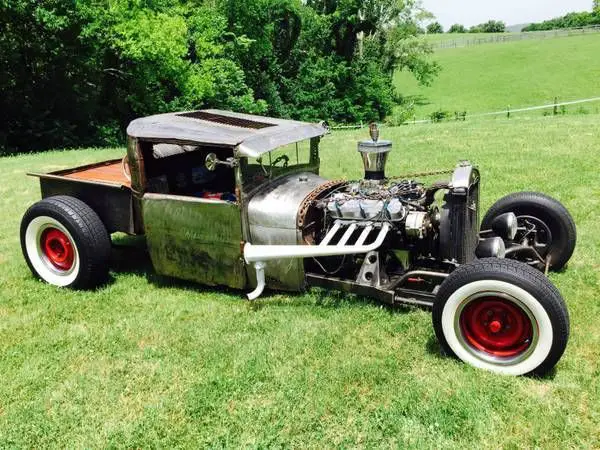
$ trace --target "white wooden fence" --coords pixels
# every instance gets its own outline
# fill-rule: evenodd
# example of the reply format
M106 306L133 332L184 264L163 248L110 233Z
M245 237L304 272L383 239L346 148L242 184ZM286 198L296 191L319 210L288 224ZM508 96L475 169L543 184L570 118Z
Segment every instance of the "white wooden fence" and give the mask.
M543 105L517 108L514 109L509 106L505 109L500 111L489 112L473 114L468 114L459 120L466 120L470 118L506 115L509 119L512 114L516 113L534 111L538 110L553 109L555 114L560 113L559 108L574 105L596 102L600 102L600 97L594 97L590 98L563 102L554 101L556 102ZM365 128L369 126L369 123L365 122L361 122L360 124L348 125L338 125L329 127L332 130L357 129ZM404 125L431 123L433 119L426 119L422 120L408 120ZM442 121L453 121L452 117ZM380 125L385 126L385 124Z
M538 31L514 33L502 33L492 34L480 37L475 33L466 37L451 39L446 39L431 43L434 49L438 49L459 48L485 44L494 43L501 43L528 40L540 40L561 37L573 36L589 34L600 33L600 25L577 28L568 28L545 31Z

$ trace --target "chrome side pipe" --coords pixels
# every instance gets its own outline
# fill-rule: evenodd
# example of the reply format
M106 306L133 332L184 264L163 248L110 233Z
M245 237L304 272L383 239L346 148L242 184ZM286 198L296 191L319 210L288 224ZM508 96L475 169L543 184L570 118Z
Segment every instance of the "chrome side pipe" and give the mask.
M257 299L261 295L264 290L265 286L265 271L264 271L266 264L262 262L255 262L254 265L256 271L257 285L254 291L246 295L250 301Z
M317 245L313 246L309 245L253 245L247 242L244 246L244 259L247 264L254 264L257 278L257 288L247 296L251 300L258 298L262 293L265 287L265 275L264 271L267 261L286 259L298 259L361 254L365 254L378 249L384 242L391 228L390 224L384 223L376 239L372 244L366 245Z

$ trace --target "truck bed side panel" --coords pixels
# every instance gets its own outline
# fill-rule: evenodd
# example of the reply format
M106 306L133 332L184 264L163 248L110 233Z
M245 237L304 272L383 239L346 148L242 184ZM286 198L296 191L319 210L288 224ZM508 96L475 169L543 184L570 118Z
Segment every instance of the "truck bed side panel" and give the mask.
M122 232L130 234L142 233L142 225L135 220L132 191L127 188L105 184L86 182L82 182L76 179L54 176L40 177L42 198L60 195L67 195L80 199L88 205L97 213L109 232Z

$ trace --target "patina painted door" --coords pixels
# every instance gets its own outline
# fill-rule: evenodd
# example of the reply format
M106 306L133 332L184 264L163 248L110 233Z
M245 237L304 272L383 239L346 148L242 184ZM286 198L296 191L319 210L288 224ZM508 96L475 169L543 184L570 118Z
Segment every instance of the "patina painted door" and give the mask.
M223 201L159 194L145 194L142 202L145 233L152 262L156 271L160 274L193 281L212 286L222 285L241 289L246 287L246 274L241 253L242 230L240 208L237 204Z

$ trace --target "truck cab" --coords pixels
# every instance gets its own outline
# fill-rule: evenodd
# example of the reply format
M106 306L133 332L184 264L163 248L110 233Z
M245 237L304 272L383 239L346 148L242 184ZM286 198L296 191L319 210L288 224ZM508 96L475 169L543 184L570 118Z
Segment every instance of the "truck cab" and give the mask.
M43 198L65 195L79 199L96 212L109 233L122 232L134 235L145 235L151 260L157 273L213 286L225 286L242 289L256 284L254 270L243 262L242 251L245 241L260 244L298 244L297 208L307 194L326 180L319 177L319 140L329 130L321 125L213 110L157 115L136 120L129 124L127 153L125 158L47 174L30 174L40 178ZM303 285L303 262L294 260L272 265L267 272L276 287L289 290L301 289ZM301 189L289 182L290 177L302 181Z

